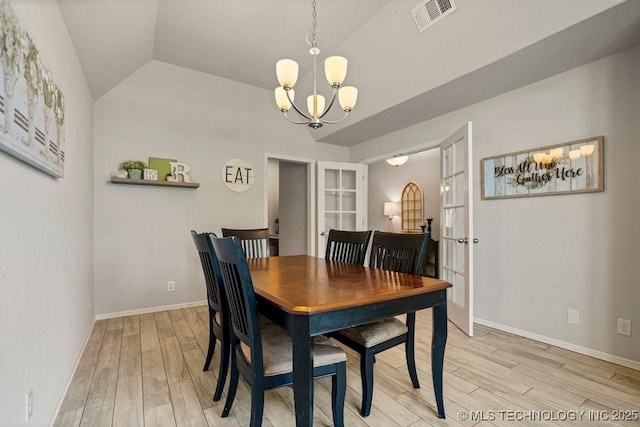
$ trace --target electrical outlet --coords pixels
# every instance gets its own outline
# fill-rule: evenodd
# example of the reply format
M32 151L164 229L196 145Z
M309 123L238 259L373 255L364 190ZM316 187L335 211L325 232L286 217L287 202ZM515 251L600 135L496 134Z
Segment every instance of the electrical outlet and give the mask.
M579 316L579 311L571 309L568 309L568 315L567 320L568 324L575 325L580 325Z
M26 422L28 423L33 413L33 390L31 389L26 396Z
M617 321L617 333L621 335L630 336L631 336L631 322L630 320L618 318Z
M172 292L175 291L175 281L168 281L167 284L167 290L168 292Z
M88 302L88 310L91 311L92 309L92 304L91 297L89 297Z

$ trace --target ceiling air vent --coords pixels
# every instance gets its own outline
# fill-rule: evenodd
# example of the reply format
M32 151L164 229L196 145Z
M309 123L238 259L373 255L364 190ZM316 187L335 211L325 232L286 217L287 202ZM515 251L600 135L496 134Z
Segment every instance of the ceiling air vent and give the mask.
M422 2L412 9L412 14L418 28L421 33L431 26L433 25L449 14L456 10L455 3L451 0L427 0Z

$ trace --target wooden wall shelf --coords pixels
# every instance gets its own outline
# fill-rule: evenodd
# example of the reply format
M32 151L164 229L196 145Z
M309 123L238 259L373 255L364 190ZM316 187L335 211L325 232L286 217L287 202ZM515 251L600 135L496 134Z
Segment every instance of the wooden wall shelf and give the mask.
M126 178L120 178L112 177L111 182L115 184L138 185L162 186L165 187L192 188L197 188L201 185L198 183L175 182L165 181L159 181L138 179Z

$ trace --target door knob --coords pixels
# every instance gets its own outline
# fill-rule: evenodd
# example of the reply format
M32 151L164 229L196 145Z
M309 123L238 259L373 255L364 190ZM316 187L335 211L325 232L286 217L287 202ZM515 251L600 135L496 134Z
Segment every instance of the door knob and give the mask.
M475 244L479 243L479 239L478 238L474 238L473 241L474 245Z
M327 234L323 231L321 231L320 234L321 236L325 236Z
M466 238L460 238L458 239L458 243L461 243L468 244L468 238L464 237Z

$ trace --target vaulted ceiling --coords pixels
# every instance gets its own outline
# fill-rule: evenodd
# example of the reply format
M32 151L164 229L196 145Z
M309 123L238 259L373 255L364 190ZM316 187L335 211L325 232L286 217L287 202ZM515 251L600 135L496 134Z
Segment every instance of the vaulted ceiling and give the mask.
M359 103L345 122L309 131L317 141L350 146L454 110L640 44L640 0L455 0L457 10L420 34L410 13L417 0L317 0L320 56L341 55L349 59L349 68L346 83L359 88ZM275 62L282 58L292 58L300 64L300 83L295 87L302 96L311 91L312 62L305 39L311 24L311 2L301 0L57 0L94 97L98 99L150 60L158 60L270 90L276 87ZM323 71L319 69L319 91L325 90Z

